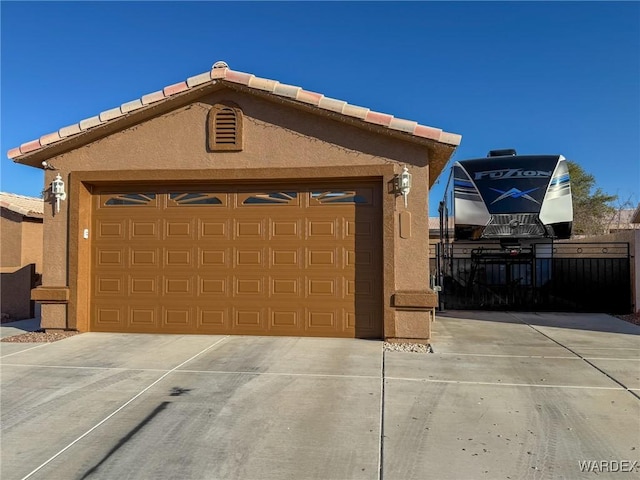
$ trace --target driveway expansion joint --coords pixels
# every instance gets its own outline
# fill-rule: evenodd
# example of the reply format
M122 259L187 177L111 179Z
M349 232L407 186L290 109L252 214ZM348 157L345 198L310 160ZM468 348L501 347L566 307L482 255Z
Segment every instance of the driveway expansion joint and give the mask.
M524 324L555 343L575 355L596 370L607 377L614 382L619 385L638 400L640 400L640 395L623 383L597 366L586 358L567 346L551 337L532 325L513 314L509 312L507 312L511 317Z
M0 359L6 358L12 356L39 348L51 345L51 343L42 343L44 344L39 344L33 347L18 351L18 352L11 353L6 355L0 356Z
M583 385L566 385L544 384L510 383L512 382L487 382L475 381L453 380L430 379L418 378L386 377L386 380L414 382L452 384L473 385L496 386L520 387L543 388L553 388L576 389L612 390L630 390L622 386L618 387L587 386Z
M66 446L47 460L26 475L20 480L26 480L31 477L54 460L64 453L116 415L157 384L163 380L170 374L182 366L198 357L229 338L228 334L181 363L172 369L167 371L161 376L149 385L143 389L114 411L102 420L71 442Z
M445 355L472 356L485 357L508 358L529 358L552 359L570 359L581 360L575 356L555 356L533 355L521 355L499 354L492 354L470 353L441 352L443 353L438 353L435 355Z

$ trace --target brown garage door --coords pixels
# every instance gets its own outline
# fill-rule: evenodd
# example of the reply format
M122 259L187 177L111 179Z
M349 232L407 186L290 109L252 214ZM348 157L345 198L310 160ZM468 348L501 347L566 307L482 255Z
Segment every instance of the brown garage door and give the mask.
M317 336L382 337L381 230L380 190L376 183L332 184L264 185L219 189L208 187L179 186L168 188L140 187L123 190L102 190L94 194L93 221L91 331Z

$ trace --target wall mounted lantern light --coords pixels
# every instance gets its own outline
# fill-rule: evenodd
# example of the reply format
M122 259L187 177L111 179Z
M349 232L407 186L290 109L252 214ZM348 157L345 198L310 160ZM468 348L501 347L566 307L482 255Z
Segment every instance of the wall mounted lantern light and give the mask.
M60 200L66 200L65 184L59 172L56 177L53 181L51 185L51 189L52 193L55 198L56 202L56 212L60 212Z
M401 174L396 177L397 188L400 193L404 198L405 207L409 206L408 205L407 197L410 191L412 184L412 174L408 170L407 166L405 165Z

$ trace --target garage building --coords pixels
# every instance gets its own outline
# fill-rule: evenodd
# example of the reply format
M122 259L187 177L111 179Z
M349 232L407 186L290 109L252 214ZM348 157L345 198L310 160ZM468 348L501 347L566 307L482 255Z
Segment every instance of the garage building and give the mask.
M42 286L32 291L32 298L42 304L42 328L113 332L278 335L374 338L428 341L436 294L429 289L428 242L428 190L459 144L461 136L350 104L286 84L229 69L225 62L217 62L211 70L9 150L8 156L16 162L45 169L46 207L44 225L44 269ZM412 181L408 193L401 188L403 175Z

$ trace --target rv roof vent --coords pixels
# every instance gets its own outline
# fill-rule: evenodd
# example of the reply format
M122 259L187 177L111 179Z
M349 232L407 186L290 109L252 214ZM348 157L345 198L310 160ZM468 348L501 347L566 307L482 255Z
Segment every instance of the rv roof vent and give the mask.
M490 157L510 156L514 156L518 154L517 153L515 149L505 149L501 150L490 150L487 156Z

